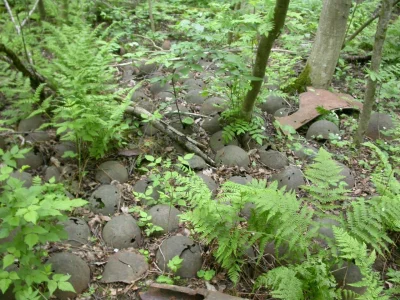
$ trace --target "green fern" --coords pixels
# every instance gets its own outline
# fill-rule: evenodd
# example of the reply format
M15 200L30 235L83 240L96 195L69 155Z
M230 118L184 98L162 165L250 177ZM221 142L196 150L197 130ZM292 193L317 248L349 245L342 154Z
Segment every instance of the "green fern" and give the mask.
M383 283L379 279L379 274L372 270L372 266L376 258L375 251L369 252L365 243L362 243L348 234L344 229L334 226L333 229L338 248L340 249L340 257L347 260L354 260L356 265L358 266L363 277L361 281L350 285L357 287L367 287L367 291L362 295L357 298L358 299L372 300L373 299L390 299L383 295Z
M285 267L281 267L271 270L266 274L259 277L256 282L256 287L266 287L271 289L271 296L278 299L293 300L300 300L304 299L303 288L303 284L301 280L296 277L297 273L295 270Z
M302 186L311 196L309 199L318 206L325 209L338 207L337 202L345 200L348 191L346 188L346 183L341 180L346 177L340 174L342 168L332 159L332 155L321 147L317 155L314 159L315 162L307 167L305 171L305 176L312 184L308 186Z

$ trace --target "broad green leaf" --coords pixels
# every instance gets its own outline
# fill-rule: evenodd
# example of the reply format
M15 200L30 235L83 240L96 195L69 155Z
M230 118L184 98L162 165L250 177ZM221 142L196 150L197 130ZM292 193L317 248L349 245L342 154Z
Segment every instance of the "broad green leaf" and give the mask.
M12 282L10 279L1 279L0 282L0 288L3 294L6 292Z
M50 295L52 295L57 288L57 282L53 280L49 280L47 285L49 290Z
M147 160L151 162L152 162L156 159L152 156L150 155L145 155L146 160Z
M36 224L37 221L39 216L38 217L38 213L35 211L31 211L27 212L24 216L24 219L28 222L33 222L31 223Z
M66 282L59 282L58 284L58 288L63 291L66 291L75 292L75 291L72 285L70 284L72 283Z
M24 240L25 242L29 247L31 249L36 245L39 239L37 235L32 233L33 234L30 234L26 235L25 239Z
M14 263L14 259L15 259L14 255L10 254L7 254L7 255L3 257L3 269L7 269L6 268Z

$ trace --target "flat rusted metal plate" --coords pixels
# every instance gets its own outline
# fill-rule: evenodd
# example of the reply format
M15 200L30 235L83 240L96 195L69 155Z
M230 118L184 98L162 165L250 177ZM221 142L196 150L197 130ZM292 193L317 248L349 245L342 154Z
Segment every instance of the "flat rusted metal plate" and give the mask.
M204 289L198 289L194 290L186 287L171 285L153 283L150 286L148 291L139 293L140 299L143 300L200 300L233 300L244 299L224 294L219 292L211 291Z
M299 104L299 110L291 115L284 117L276 117L276 120L283 126L292 126L295 130L306 124L320 115L316 108L318 107L322 107L326 110L351 109L360 110L362 109L362 104L349 95L340 93L333 93L329 91L321 89L315 89L311 87L307 87L307 92L300 94Z

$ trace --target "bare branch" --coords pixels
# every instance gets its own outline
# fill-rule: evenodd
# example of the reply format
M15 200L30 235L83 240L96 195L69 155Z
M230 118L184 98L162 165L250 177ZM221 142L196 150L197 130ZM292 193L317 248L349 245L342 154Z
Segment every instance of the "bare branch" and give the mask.
M17 24L15 20L11 9L7 0L3 0L7 10L10 16L11 20L15 26L16 30L18 35L20 35L21 31L21 29L19 25Z

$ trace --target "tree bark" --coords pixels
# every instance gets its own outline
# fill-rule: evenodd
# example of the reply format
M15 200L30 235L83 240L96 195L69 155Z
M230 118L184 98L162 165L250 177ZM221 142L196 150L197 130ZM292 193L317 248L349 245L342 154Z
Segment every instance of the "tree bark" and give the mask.
M148 0L149 12L149 16L151 28L152 32L155 32L155 23L154 19L153 12L152 0Z
M314 88L318 88L327 89L331 82L339 57L345 36L348 18L351 6L351 0L324 0L315 41L309 58L307 64L310 68L309 73L309 77Z
M257 50L255 62L253 68L252 76L259 78L258 80L252 80L250 84L251 87L246 96L243 103L241 112L244 119L250 121L252 116L254 105L262 85L265 72L270 53L274 42L279 35L284 24L290 0L276 0L273 19L273 28L268 34L268 36L262 34Z
M38 8L40 17L40 21L45 21L46 19L46 13L44 4L44 0L39 0L38 3Z
M370 70L375 73L378 73L379 71L382 58L383 46L386 36L387 28L390 21L391 13L394 4L394 0L383 0L375 37L375 39L371 61L371 65ZM364 100L363 109L360 116L357 133L355 139L356 146L360 146L366 131L370 118L372 110L374 103L375 93L377 84L376 80L372 80L371 77L368 77L366 90L364 96Z

